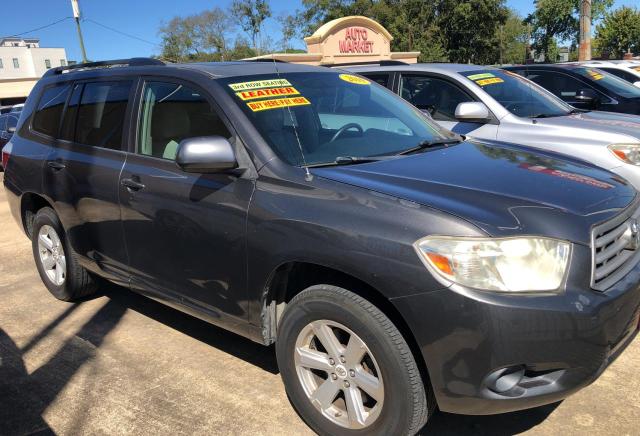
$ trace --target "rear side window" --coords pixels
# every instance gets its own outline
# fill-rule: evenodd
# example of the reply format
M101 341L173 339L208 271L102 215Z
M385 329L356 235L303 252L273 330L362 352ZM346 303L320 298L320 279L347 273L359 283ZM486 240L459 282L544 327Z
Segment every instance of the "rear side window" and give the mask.
M82 144L118 150L122 150L122 135L126 109L132 82L128 81L106 82L85 83L78 110L75 131L75 141Z
M48 88L44 91L37 106L33 121L32 127L34 131L53 137L57 136L64 107L70 88L69 83Z
M362 75L385 87L388 87L389 83L390 75L388 74L374 74L366 73Z
M640 81L640 78L636 76L632 73L621 69L611 68L598 68L616 76L628 82L633 83L637 81Z

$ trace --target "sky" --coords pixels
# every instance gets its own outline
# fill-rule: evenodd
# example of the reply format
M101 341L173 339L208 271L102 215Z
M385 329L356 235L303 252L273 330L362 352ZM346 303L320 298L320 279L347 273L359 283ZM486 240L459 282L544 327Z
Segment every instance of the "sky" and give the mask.
M183 16L195 13L216 6L226 8L232 0L79 0L83 17L82 28L88 57L93 60L124 58L157 54L160 52L158 30L161 25L177 15ZM2 8L2 20L0 20L0 37L11 36L24 33L23 37L40 37L42 47L64 47L70 60L81 60L80 50L74 21L64 17L72 17L71 0L21 0L11 2L11 6ZM301 0L269 0L274 16L290 13L301 7ZM533 10L533 0L507 0L507 5L525 16ZM279 35L277 22L272 18L266 25L264 34ZM637 5L638 0L616 0L614 7ZM305 48L303 41L297 41L298 48ZM51 24L48 28L40 28ZM127 36L117 32L125 32Z

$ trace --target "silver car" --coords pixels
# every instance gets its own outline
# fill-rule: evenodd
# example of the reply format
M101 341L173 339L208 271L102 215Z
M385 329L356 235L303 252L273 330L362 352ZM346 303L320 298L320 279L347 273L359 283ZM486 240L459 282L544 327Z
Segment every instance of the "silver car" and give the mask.
M589 111L574 108L536 84L514 73L495 68L464 64L399 64L393 65L348 66L348 70L358 73L394 91L429 115L442 126L459 134L480 138L517 143L574 156L610 170L629 180L636 188L640 190L640 116L609 112Z

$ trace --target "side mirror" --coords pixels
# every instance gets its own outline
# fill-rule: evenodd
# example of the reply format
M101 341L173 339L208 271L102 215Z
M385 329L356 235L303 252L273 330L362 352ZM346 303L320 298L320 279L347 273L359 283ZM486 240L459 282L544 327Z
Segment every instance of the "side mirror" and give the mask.
M464 102L457 105L455 112L455 118L459 120L466 121L486 122L490 119L490 115L489 111L487 107L484 103L478 102Z
M8 133L10 134L14 134L16 130L16 127L9 127L7 130Z
M598 104L600 100L597 93L592 89L586 88L579 90L576 94L576 101L579 101L580 103L584 103L592 107L594 107Z
M221 136L208 136L189 138L181 141L178 147L176 158L176 162L185 172L202 173L213 173L236 168L238 166L233 147L227 139Z

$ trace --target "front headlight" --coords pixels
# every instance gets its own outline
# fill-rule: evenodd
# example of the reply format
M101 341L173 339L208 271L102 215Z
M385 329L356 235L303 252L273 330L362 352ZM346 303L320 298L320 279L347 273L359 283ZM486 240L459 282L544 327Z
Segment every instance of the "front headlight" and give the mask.
M568 264L571 246L568 242L553 239L537 237L507 238L474 238L440 237L435 236L421 239L414 244L416 250L423 261L428 267L446 281L481 290L511 292L556 291L560 289Z
M640 144L612 144L608 146L608 149L619 159L626 163L636 165L640 165Z

